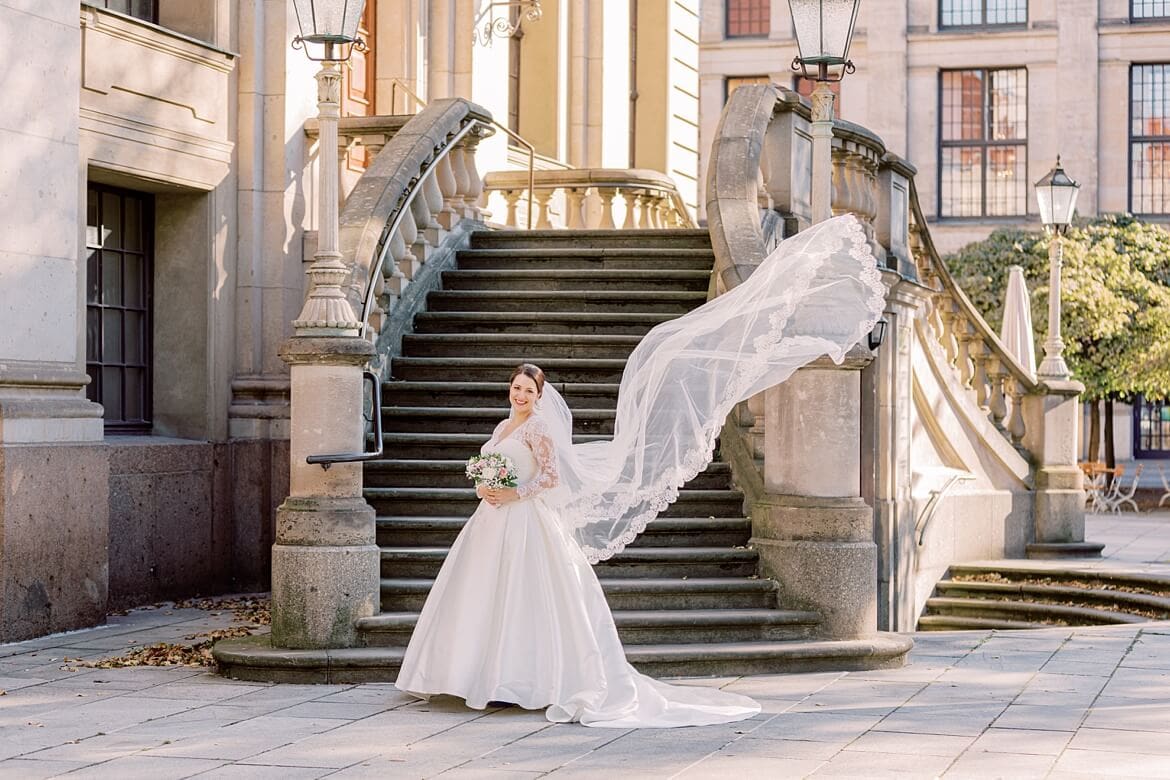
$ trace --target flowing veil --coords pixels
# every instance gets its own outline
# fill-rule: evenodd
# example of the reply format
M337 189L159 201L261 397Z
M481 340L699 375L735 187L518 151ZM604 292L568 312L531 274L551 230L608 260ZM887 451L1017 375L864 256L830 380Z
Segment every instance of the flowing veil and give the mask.
M620 384L613 440L572 444L572 412L551 383L546 384L537 412L545 421L556 448L561 485L546 495L591 562L608 559L634 540L647 524L678 497L679 488L709 465L723 421L736 404L790 377L797 369L825 355L837 362L874 327L884 308L885 291L862 225L850 214L820 223L780 243L740 286L681 317L653 328L630 355Z

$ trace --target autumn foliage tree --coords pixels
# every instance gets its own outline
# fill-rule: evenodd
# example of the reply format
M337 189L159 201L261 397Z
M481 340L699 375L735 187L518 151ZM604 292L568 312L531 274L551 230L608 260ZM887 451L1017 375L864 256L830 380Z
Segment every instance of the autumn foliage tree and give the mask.
M1113 466L1112 401L1133 399L1138 393L1150 398L1170 398L1170 230L1123 215L1109 215L1073 226L1065 237L1061 293L1064 354L1075 379L1085 384L1084 400L1091 403L1090 460L1099 452L1099 403L1105 401L1106 460ZM1039 359L1047 332L1049 234L1004 227L983 241L968 245L945 260L957 281L995 330L1000 330L1009 265L1022 265L1030 294Z

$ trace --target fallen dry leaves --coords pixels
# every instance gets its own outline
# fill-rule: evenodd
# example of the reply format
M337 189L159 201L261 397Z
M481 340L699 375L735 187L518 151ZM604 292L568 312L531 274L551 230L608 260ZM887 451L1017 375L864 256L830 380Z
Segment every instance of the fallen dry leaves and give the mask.
M266 596L244 596L238 597L190 599L163 605L153 605L149 608L196 609L208 612L213 616L230 611L233 620L242 624L184 636L185 641L202 640L192 644L160 642L128 651L120 655L91 661L74 658L65 658L64 670L75 671L79 668L105 669L146 666L215 666L211 651L214 644L221 639L252 635L257 628L271 624L270 601Z

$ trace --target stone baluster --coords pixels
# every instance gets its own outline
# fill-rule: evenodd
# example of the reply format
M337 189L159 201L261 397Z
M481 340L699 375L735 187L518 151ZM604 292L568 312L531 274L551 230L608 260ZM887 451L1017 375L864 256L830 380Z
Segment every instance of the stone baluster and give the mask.
M622 229L627 230L636 229L637 225L636 216L638 196L628 189L622 188L621 193L625 203L625 216Z
M972 387L971 381L974 375L970 351L970 345L975 336L973 327L967 318L957 314L955 322L955 334L958 344L956 360L956 366L959 372L960 384L964 387Z
M643 190L638 193L637 199L639 210L639 228L646 229L652 227L651 220L651 194L647 191Z
M989 362L989 374L991 381L991 393L989 407L992 423L1000 430L1004 430L1003 421L1007 414L1006 393L1005 382L1009 375L998 358L993 357Z
M479 127L468 134L463 140L463 158L468 177L468 188L465 200L469 210L469 216L474 219L481 219L491 216L480 206L484 186L477 167L475 156L478 143L488 134L486 129Z
M934 294L940 305L940 318L942 323L941 340L946 356L947 362L951 364L955 363L958 353L958 345L955 333L957 322L959 318L952 305L949 295L945 291Z
M983 409L987 409L990 396L987 368L989 353L986 343L981 339L975 339L971 345L971 356L974 364L973 387L975 389L977 405Z
M456 187L454 193L450 199L450 203L460 218L467 216L467 212L470 205L467 198L470 191L470 177L467 164L469 155L463 147L459 146L451 150L447 156L450 161Z
M569 187L565 189L566 207L566 213L565 226L569 229L582 229L585 225L585 220L583 211L585 196L585 192L582 188L576 187Z
M436 231L444 227L439 218L444 210L444 198L440 188L439 177L441 170L441 163L432 163L437 166L435 171L427 177L423 184L423 192L419 195L425 199L431 218L427 228ZM441 235L438 240L432 239L432 243L438 245L441 241Z
M537 209L537 215L535 229L549 229L553 227L550 220L550 202L554 194L554 190L548 189L537 189L534 195Z
M600 221L598 227L601 229L615 229L616 227L613 212L613 202L618 190L613 187L602 187L597 190L601 205L601 212Z
M421 264L425 264L429 259L434 248L428 238L426 232L431 214L425 200L419 193L415 196L410 205L408 215L404 221L414 221L416 236L411 249Z
M503 195L506 205L505 226L513 228L518 226L517 210L518 206L518 202L521 196L521 191L515 190L504 190Z
M403 258L402 270L407 279L414 279L423 261L413 252L418 238L418 230L412 214L409 209L405 213L400 223L400 227L397 233L403 241L405 246L405 254Z
M442 208L438 218L441 225L450 231L458 220L456 205L458 186L451 158L446 155L440 159L436 176L442 199Z
M396 232L397 242L394 236L390 237L387 252L390 261L383 264L382 273L385 280L385 289L387 293L393 295L395 299L399 298L409 281L404 274L401 267L401 262L406 252L405 243L400 234Z
M1007 430L1010 435L1012 443L1017 446L1021 444L1026 433L1026 427L1023 406L1023 401L1025 390L1021 381L1012 375L1008 384L1012 401L1011 411L1007 426Z
M390 238L389 254L397 271L396 277L400 279L398 293L401 294L412 278L415 270L414 257L409 251L401 230L397 230Z

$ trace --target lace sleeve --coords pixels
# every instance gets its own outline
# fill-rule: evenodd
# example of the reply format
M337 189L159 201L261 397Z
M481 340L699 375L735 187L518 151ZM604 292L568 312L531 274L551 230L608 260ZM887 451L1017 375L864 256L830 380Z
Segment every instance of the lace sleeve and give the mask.
M560 480L554 444L547 428L543 420L530 420L520 431L522 441L532 452L537 462L538 472L533 479L518 487L517 494L520 499L526 499L544 491L559 486Z

